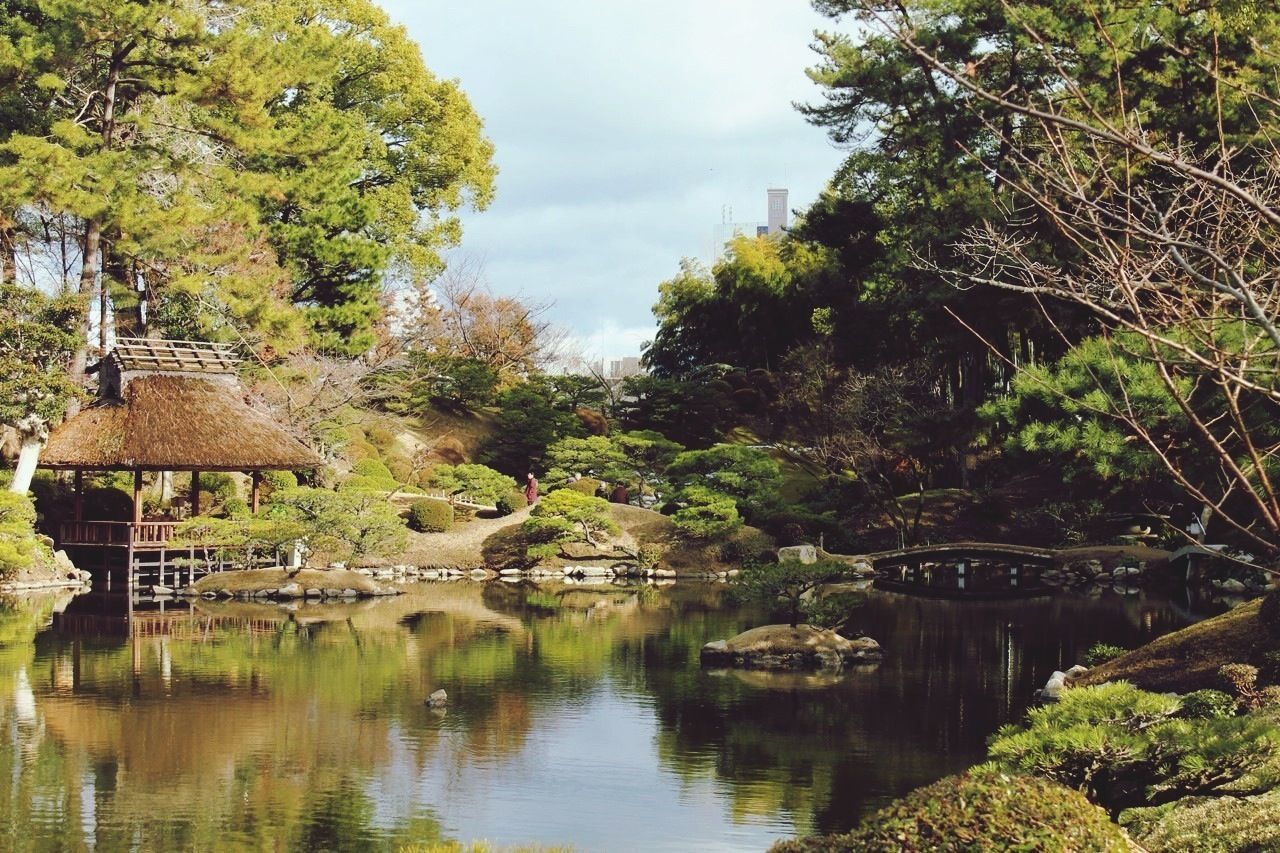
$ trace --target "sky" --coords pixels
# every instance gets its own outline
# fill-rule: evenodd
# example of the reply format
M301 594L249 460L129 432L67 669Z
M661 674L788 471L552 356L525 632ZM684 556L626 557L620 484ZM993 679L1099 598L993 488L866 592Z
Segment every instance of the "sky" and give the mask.
M435 75L460 80L496 148L497 197L486 211L464 214L461 254L483 263L486 277L496 291L554 303L549 319L568 330L586 355L607 358L639 354L641 343L652 337L658 283L675 275L681 258L712 259L716 227L730 212L732 221L764 222L767 187L788 187L792 211L811 204L843 158L821 129L808 125L792 102L817 100L818 90L803 73L817 58L810 49L813 31L829 24L803 0L648 0L644 4L589 0L477 0L381 0L391 17L406 27Z

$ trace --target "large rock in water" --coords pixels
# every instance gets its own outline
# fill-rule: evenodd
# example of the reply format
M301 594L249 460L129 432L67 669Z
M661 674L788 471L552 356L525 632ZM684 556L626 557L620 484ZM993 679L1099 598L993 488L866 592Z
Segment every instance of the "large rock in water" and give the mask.
M877 661L883 656L880 645L872 638L847 639L830 630L802 624L794 628L787 625L770 625L751 629L728 640L719 640L706 644L701 651L701 661L704 666L721 666L757 669L799 669L840 668L847 664Z

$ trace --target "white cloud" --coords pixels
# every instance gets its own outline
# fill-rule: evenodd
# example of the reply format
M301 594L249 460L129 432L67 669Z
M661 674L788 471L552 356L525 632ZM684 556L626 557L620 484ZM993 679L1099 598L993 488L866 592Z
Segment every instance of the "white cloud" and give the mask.
M485 122L501 171L495 203L484 213L464 216L463 251L485 257L488 275L496 290L555 299L554 318L603 355L634 354L651 335L649 310L660 281L673 275L682 256L709 257L722 208L731 207L736 220L764 220L766 187L789 186L792 208L802 208L815 198L842 158L819 129L808 125L791 103L816 99L818 93L803 73L815 58L808 48L813 30L826 22L802 0L653 0L644 4L601 3L590 0L503 0L465 4L438 0L391 0L384 5L421 45L429 68L443 77L457 77ZM602 346L610 334L634 343L627 351Z

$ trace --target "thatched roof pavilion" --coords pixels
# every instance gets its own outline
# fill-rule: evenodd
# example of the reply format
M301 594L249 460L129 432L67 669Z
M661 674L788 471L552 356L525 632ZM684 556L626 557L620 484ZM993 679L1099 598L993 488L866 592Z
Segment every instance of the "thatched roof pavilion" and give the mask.
M53 430L38 464L46 468L76 472L76 525L69 529L72 543L121 545L122 531L98 529L103 523L81 523L82 474L86 471L135 471L133 521L127 538L132 551L133 545L167 541L169 531L141 522L142 472L192 471L191 514L199 513L199 471L241 471L251 474L253 511L257 510L260 473L267 470L301 470L320 466L319 456L266 415L248 405L236 376L239 360L226 345L198 342L123 338L95 368L99 375L99 396L94 402Z

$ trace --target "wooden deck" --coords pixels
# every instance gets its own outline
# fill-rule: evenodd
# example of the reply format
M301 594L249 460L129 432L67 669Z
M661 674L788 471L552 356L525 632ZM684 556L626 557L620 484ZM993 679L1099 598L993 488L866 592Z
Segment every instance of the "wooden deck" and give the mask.
M175 541L176 521L117 522L113 521L73 521L60 524L58 547L67 549L76 564L105 579L107 590L113 586L113 580L130 589L149 584L170 587L193 583L198 576L230 569L279 564L281 555L245 547L229 547L221 543L184 540Z
M105 521L74 521L61 523L59 531L59 546L92 547L132 547L136 550L158 550L167 547L179 522L158 521L125 522ZM201 544L184 542L180 546L185 548L193 544L198 548Z

